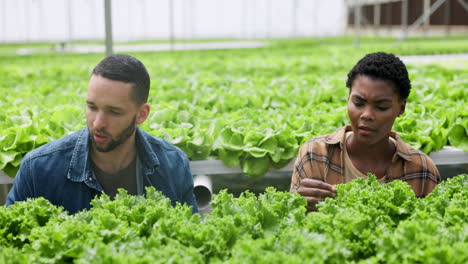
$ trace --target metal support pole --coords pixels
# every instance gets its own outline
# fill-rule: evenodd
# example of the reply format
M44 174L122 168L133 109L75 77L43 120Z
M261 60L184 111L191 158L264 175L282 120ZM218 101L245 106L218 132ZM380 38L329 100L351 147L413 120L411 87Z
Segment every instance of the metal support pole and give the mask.
M30 16L31 18L30 11L30 4L26 3L26 6L24 8L25 15L26 33L26 38L27 42L31 41L30 32L31 34L30 25L31 27L31 23Z
M432 14L434 12L447 0L438 0L425 12L411 25L405 30L399 40L397 40L393 46L397 46L404 41L407 37L409 33L424 23Z
M68 42L70 43L72 42L73 34L73 24L72 19L73 21L72 9L72 5L71 1L73 0L69 0L65 3L67 3L67 7L68 21Z
M451 5L450 1L447 1L445 4L444 12L444 16L445 32L447 36L450 32L450 21Z
M45 31L45 35L48 35L47 29L45 21L44 10L43 5L43 1L39 1L38 4L38 8L40 23L39 21L40 28L44 33Z
M243 0L242 3L242 38L246 39L248 34L247 23L247 10L248 12L247 3L248 2L247 0Z
M401 29L403 33L406 29L408 25L408 1L406 0L402 0L401 7Z
M379 4L375 4L373 8L374 12L373 22L374 26L379 26L381 21L381 5Z
M374 32L377 36L379 32L379 28L381 21L381 4L379 3L375 3L373 7L373 22Z
M424 0L423 5L423 14L425 14L429 12L430 8L430 0ZM431 15L427 16L427 20L426 18L423 23L424 23L424 27L425 27L429 26L430 22L430 16Z
M319 12L320 8L319 4L321 3L318 1L313 1L314 5L314 7L312 13L312 17L313 21L312 23L313 27L312 34L315 35L320 36L320 33L318 29L318 20L317 15ZM345 21L348 21L348 19L346 15Z
M190 3L191 7L190 7L191 9L189 10L191 18L190 27L191 34L190 35L191 40L195 39L196 33L197 18L196 13L197 9L196 5L196 1L192 0Z
M293 37L297 37L297 33L298 29L297 30L298 25L297 20L297 10L298 4L297 0L293 0L292 16L293 22Z
M359 47L360 43L360 37L361 11L361 3L357 1L354 7L354 20L355 34L356 36L354 44L356 48Z
M173 4L172 0L168 0L169 2L169 34L170 46L170 50L173 51L174 47L174 29L173 12Z
M105 23L105 27L106 37L105 41L106 43L106 56L113 54L113 49L112 30L112 19L111 14L112 16L111 4L111 0L104 0Z
M390 36L392 32L393 23L392 19L393 13L392 15L393 11L391 3L389 6L388 4L387 12L387 16L386 16L388 21L387 22L389 33Z

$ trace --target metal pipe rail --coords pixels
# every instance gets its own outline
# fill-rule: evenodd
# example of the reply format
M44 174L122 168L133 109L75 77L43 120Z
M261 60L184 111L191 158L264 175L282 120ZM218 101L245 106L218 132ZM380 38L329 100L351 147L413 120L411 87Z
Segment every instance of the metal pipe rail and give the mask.
M243 176L241 166L233 167L228 167L219 160L204 160L202 161L191 161L190 165L194 179L194 191L200 212L205 213L211 210L210 202L213 194L224 188L229 188L230 191L239 193L247 189L259 192L262 192L267 186L273 186L280 190L287 190L290 183L290 179L293 169L294 159L284 167L277 169L272 168L260 178L252 179ZM444 179L463 173L468 173L468 153L450 146L447 146L438 152L434 152L429 155L435 163ZM2 171L0 171L0 204L3 204L10 189L13 182L13 178L9 177Z
M193 175L211 175L234 174L243 174L242 170L240 166L232 167L228 167L218 160L205 160L201 161L191 161L190 165ZM442 150L435 152L430 153L429 155L436 165L436 166L447 165L468 165L468 152L455 148L451 146L445 146ZM272 175L276 173L292 173L293 169L294 161L294 159L283 168L278 169L270 168L267 174Z
M220 175L243 174L242 170L240 166L232 167L228 167L219 160L205 160L201 161L191 161L190 164L191 170L193 175ZM445 146L441 151L433 152L429 155L437 166L449 165L452 166L468 166L468 153L456 148L449 146ZM273 176L279 174L292 173L293 169L294 160L293 160L285 166L278 169L270 168L266 175ZM0 184L13 184L13 178L9 177L2 171L0 171Z

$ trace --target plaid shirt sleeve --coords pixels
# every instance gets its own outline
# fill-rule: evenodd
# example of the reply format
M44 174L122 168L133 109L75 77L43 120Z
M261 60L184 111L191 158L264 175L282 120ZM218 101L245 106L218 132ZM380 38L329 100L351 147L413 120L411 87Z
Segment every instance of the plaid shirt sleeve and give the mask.
M306 159L301 154L304 146L302 146L299 151L299 153L295 161L293 168L293 172L292 176L291 181L290 191L294 193L295 192L299 189L301 180L305 178L304 165L306 161Z
M417 197L424 197L430 193L434 189L437 184L441 182L441 177L437 168L431 158L425 154L417 150L412 149L411 154L411 160L404 162L406 163L403 169L403 172L400 180L406 181L412 188L414 192Z
M295 162L292 175L290 191L295 192L299 189L300 183L302 179L307 178L323 181L332 184L340 183L342 178L341 175L341 168L335 160L339 157L339 152L334 153L335 155L329 156L329 151L330 145L326 144L321 137L317 137L308 141L300 148L299 153Z
M321 177L318 177L316 165L314 161L321 158L319 154L314 152L315 151L314 144L313 140L308 140L300 149L294 165L290 191L295 193L299 188L301 180L305 178L312 178L312 174L319 178Z

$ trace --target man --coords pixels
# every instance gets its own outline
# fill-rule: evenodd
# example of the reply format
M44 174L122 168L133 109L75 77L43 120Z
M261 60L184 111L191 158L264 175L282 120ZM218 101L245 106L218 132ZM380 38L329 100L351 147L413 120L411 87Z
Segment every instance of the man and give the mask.
M412 188L417 197L423 197L430 193L441 179L438 171L431 158L402 141L395 132L391 131L395 119L404 113L411 86L406 67L400 59L391 54L380 52L368 54L360 60L349 73L346 85L349 89L348 106L348 115L352 125L341 128L333 134L315 137L306 142L301 148L295 163L291 185L291 192L297 192L306 198L308 203L307 210L316 210L316 204L328 197L336 197L336 190L334 184L345 183L357 178L367 177L367 173L373 173L381 183L397 180L406 181Z
M193 206L193 213L198 211L193 192L193 181L187 157L181 150L160 138L154 137L137 127L147 119L151 109L147 103L150 84L149 75L144 65L137 59L128 55L117 54L105 58L94 68L89 82L86 102L87 106L86 112L87 128L83 129L33 150L24 157L7 200L7 205L34 197L44 197L56 206L62 206L71 213L90 208L90 201L103 191L113 198L119 188L125 188L131 195L144 194L144 186L153 186L171 199L172 203L179 202Z

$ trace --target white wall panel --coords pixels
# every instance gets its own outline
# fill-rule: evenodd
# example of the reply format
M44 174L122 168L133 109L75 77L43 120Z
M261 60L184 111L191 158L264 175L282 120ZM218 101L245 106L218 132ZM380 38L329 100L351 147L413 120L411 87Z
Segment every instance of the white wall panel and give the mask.
M173 13L174 35L176 39L235 38L266 38L341 35L345 28L345 5L343 0L188 0L172 0L173 6ZM95 40L104 40L104 5L103 0L0 0L0 42ZM113 27L114 41L126 41L160 39L170 39L170 27L169 0L112 0ZM297 3L297 9L294 13L294 3Z

